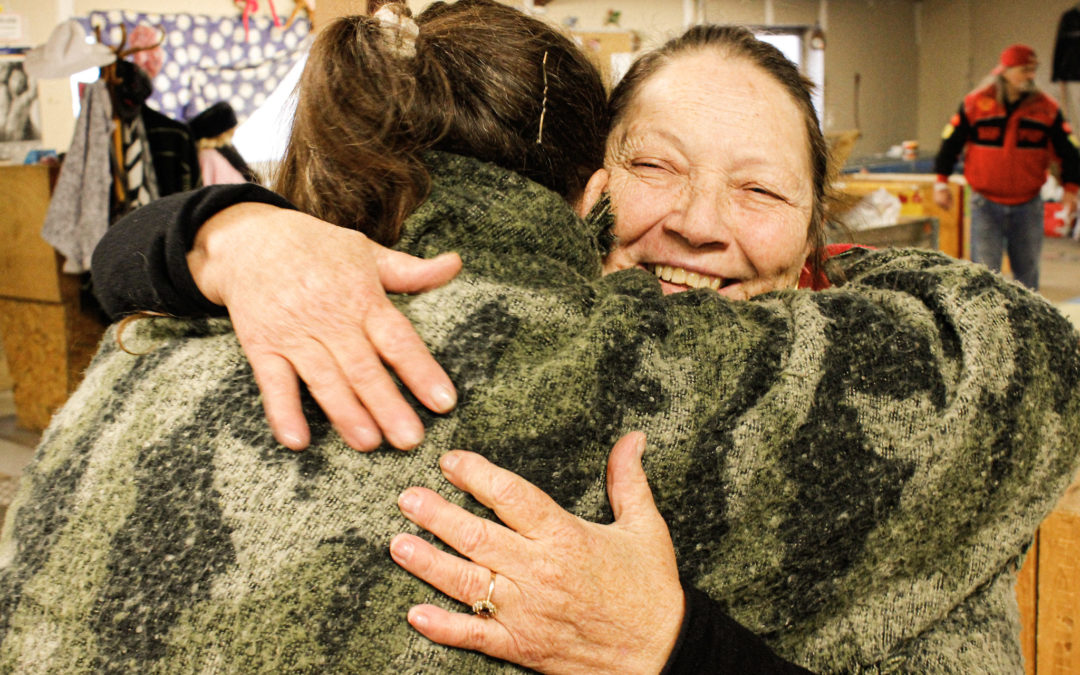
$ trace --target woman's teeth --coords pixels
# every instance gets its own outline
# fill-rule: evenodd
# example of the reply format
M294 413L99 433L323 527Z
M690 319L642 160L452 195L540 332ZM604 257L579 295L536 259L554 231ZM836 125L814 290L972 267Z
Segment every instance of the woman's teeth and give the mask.
M686 270L682 268L665 265L646 265L659 278L674 284L684 285L690 288L710 288L717 291L724 284L722 279Z

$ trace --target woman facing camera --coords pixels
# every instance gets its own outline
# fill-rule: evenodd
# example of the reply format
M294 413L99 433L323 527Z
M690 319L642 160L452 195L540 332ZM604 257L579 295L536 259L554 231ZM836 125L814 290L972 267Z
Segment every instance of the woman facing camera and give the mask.
M481 671L509 667L473 652L445 649L407 628L404 615L429 636L542 671L658 671L664 664L763 669L782 665L719 610L759 633L780 656L814 669L1004 670L1019 663L1010 603L1013 564L1076 467L1079 357L1075 333L1038 298L983 271L930 253L854 251L833 259L849 283L820 293L793 292L824 193L824 158L814 148L816 126L803 97L770 70L783 60L742 30L697 28L653 60L615 128L607 170L583 190L586 200L608 184L618 241L607 259L628 269L600 277L603 207L586 223L575 218L565 198L508 171L513 154L487 164L447 153L423 155L431 192L398 231L398 249L427 256L458 250L466 264L457 279L429 293L394 298L458 388L458 408L428 421L427 437L412 453L353 454L307 400L314 431L308 453L281 452L260 422L251 374L227 322L143 321L130 327L124 341L146 354L130 357L107 342L79 391L56 419L20 494L1 549L5 633L0 659L132 665L139 670L267 669ZM647 84L709 54L733 93L757 92L733 106L713 88L695 100L731 113L736 136L715 141L726 155L698 157L671 132L653 131L637 117L651 110ZM805 152L768 145L742 152L736 139L755 125L796 130ZM448 558L413 532L394 538L402 522L392 511L399 494L404 513L473 559ZM653 274L695 274L747 302L707 290L666 295ZM620 181L672 197L668 211L649 214L620 201ZM304 86L326 69L359 87L352 58L312 55ZM443 482L444 475L494 510L506 527L474 518L488 512ZM443 453L458 446L475 450L551 495L554 501L470 453ZM550 82L553 46L534 53L532 71ZM651 445L640 471L640 435L607 450L628 429L645 430ZM392 538L394 559L449 595L449 599L396 568L383 551ZM334 184L351 193L371 175L346 171ZM301 90L301 106L334 106L335 99ZM761 229L774 228L776 256L752 238ZM569 122L540 106L536 129ZM417 57L426 52L427 20L418 20ZM319 149L299 124L292 143ZM704 233L709 209L725 216ZM743 62L743 79L720 63ZM482 616L463 615L460 600Z

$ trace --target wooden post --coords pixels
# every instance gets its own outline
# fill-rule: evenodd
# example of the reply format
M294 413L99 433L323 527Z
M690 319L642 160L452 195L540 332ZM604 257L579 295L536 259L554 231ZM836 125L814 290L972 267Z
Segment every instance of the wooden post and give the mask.
M1041 525L1039 531L1038 604L1037 671L1040 675L1080 673L1080 483L1074 483L1054 510Z
M1026 675L1035 675L1036 671L1037 626L1038 596L1037 592L1039 552L1039 535L1037 531L1034 541L1026 556L1018 576L1016 587L1016 592L1021 618L1021 628L1020 639Z

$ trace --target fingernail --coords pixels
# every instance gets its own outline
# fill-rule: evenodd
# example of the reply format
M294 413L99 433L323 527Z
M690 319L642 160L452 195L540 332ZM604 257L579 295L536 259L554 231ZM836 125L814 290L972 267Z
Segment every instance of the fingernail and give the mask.
M414 628L423 629L427 627L428 623L428 617L422 612L414 608L408 613L408 621Z
M391 552L395 558L401 562L406 563L411 559L414 551L414 547L411 541L404 537L399 536L391 542Z
M411 427L405 430L400 434L398 447L405 449L412 449L419 445L423 439L424 435L423 426Z
M635 442L635 451L639 460L642 458L646 447L646 438L644 434L639 434Z
M446 471L451 471L459 461L459 456L455 453L451 452L451 453L444 454L440 460L441 467Z
M373 448L378 446L382 441L382 437L376 430L364 425L354 427L354 434L358 444L365 448Z
M443 385L438 385L431 390L431 396L437 412L444 413L450 411L456 404L457 399L456 393L453 389Z
M298 434L283 432L281 436L283 444L293 449L298 449L301 444L301 440Z
M402 511L408 513L413 513L419 504L419 497L408 489L399 496L398 504Z

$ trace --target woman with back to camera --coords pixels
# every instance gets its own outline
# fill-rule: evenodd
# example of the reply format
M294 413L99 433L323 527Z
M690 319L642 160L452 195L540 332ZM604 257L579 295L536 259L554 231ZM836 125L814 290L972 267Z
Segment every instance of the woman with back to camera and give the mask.
M700 335L681 335L686 340L706 340L710 322L734 311L741 319L744 331L753 324L765 332L753 344L758 348L734 353L761 353L738 375L739 369L726 373L740 383L735 392L717 387L714 411L725 415L715 419L741 420L734 428L712 428L687 447L692 456L695 448L725 449L719 454L723 469L709 494L671 495L672 486L664 483L657 487L662 510L672 524L683 573L763 630L784 652L799 654L799 660L824 670L852 668L854 664L902 663L905 667L934 669L959 664L1003 664L1012 658L1003 604L1012 588L1007 584L1008 570L1001 558L1012 546L1014 551L1029 536L1024 527L1033 527L1039 506L1018 521L1000 514L963 512L963 531L970 534L961 547L955 537L959 523L946 513L959 505L946 499L927 499L917 508L902 505L918 502L916 495L936 495L943 484L980 485L977 472L970 472L972 457L961 458L990 438L1010 449L1005 462L1007 479L993 487L983 485L978 495L958 495L956 498L990 499L1019 489L1020 467L1010 463L1023 458L1019 452L1013 454L1007 431L1018 417L993 430L978 431L978 425L952 440L933 438L933 433L913 434L911 438L873 437L874 415L858 403L866 395L866 404L887 408L895 423L898 418L910 424L912 429L933 427L925 423L938 416L973 424L980 413L969 408L968 395L980 391L988 397L1000 388L1003 396L1010 390L1006 382L982 381L989 363L952 360L975 346L975 334L963 334L957 342L948 332L927 343L921 331L935 323L931 316L963 318L952 323L964 327L964 321L972 321L971 308L992 309L969 291L979 287L981 294L989 282L964 265L950 265L938 256L851 253L844 261L851 278L852 292L825 293L819 298L787 294L779 299L765 299L744 308L739 304L717 302L700 294L664 301L665 309L677 315L689 309L700 316L696 321L687 321ZM749 104L758 99L769 101L765 109L777 111L771 135L754 139L753 134L732 135L721 142L731 143L738 138L751 138L763 144L756 152L730 155L740 166L765 167L772 171L762 178L732 186L716 177L739 177L737 166L720 171L706 162L729 156L718 152L706 158L689 158L689 168L682 176L655 175L656 169L678 173L678 162L666 167L659 161L664 153L650 151L645 156L637 155L652 139L648 119L651 89L638 90L640 98L631 96L637 108L615 127L622 143L609 154L608 170L611 177L611 196L616 216L615 232L624 238L624 260L687 269L692 249L694 255L712 255L714 275L729 294L760 282L760 290L794 285L808 246L805 244L817 201L802 198L817 193L818 182L810 179L818 156L813 151L813 133L798 134L794 144L804 143L811 147L790 164L769 165L766 158L785 153L760 151L772 149L764 142L787 130L810 127L806 120L814 121L796 104L785 109L785 99L774 97L777 89L760 84L762 72L767 77L770 71L747 70L738 57L753 59L736 51L740 33L702 28L653 62L642 81L654 83L662 93L673 85L672 78L663 79L672 69L689 67L699 75L713 74L705 57L713 49L744 67L728 69L714 63L721 73L755 94L735 101L739 103L724 112L732 113L738 131L739 111L760 123L762 118L774 120ZM458 627L469 626L464 634L473 639L490 634L490 642L464 644L550 671L567 668L556 659L586 657L626 668L627 662L608 658L611 654L632 654L627 648L599 643L576 649L552 639L546 643L554 654L546 657L555 661L529 661L537 656L536 646L522 653L499 651L533 642L520 638L541 621L528 611L542 608L544 595L553 591L542 584L526 595L511 563L503 560L496 585L488 569L496 566L489 563L486 568L442 559L439 564L457 571L433 582L458 599L483 597L488 587L501 609L496 621L477 624L475 618L452 619ZM764 256L764 248L755 248L753 240L742 240L736 245L713 233L701 239L701 230L678 228L670 218L659 231L649 227L630 229L634 222L649 224L649 218L634 220L629 206L620 209L620 177L624 187L663 188L665 180L673 183L663 194L720 194L728 199L712 206L739 210L728 212L743 215L742 219L720 219L731 226L755 223L774 225L788 235L794 230L796 237L775 237L780 249L796 241L795 252L770 259ZM858 342L857 333L845 333L844 329L868 328L848 315L862 310L875 312L872 328L907 349L906 367L922 371L929 381L914 384L911 370L884 368L889 373L880 383L872 377L900 354L879 354L867 361L865 353L881 343L875 343L872 335L863 336L867 343L850 348L829 336L830 331ZM636 415L652 438L661 440L652 467L661 477L674 459L664 455L671 432L661 421L663 414L652 423L641 407L642 401L623 401L620 408L604 408L604 397L595 399L599 409L594 424L605 424L603 411L634 420ZM620 579L619 568L601 554L590 559L587 550L571 551L569 570L581 572L586 579L596 572L589 572L591 564L602 570L603 583L594 584L601 604L635 596L611 581ZM512 448L498 453L508 462L516 462L536 474L529 458L512 450L515 414L511 408L501 407L506 425L501 435L487 437L482 427L473 436L459 434L459 444L485 446L497 451L499 442ZM770 419L786 430L763 433L761 427L750 422L754 415L764 413L779 404L790 405L801 399L794 394L800 390L808 407L792 413L794 420ZM622 612L622 621L607 624L613 627L614 637L630 642L631 647L651 646L630 628L651 615L639 607ZM479 496L509 522L527 523L528 519L508 516L513 511L482 487L454 472L463 470L465 464L447 472L458 483L477 489ZM986 558L970 532L1006 528L1008 541L995 541L998 553ZM409 491L421 500L407 511L421 524L431 525L431 507L438 504L425 492ZM896 318L915 299L935 309L918 320L926 323L909 326ZM780 481L764 481L757 489L732 468L750 460L758 479L774 474L793 474ZM1006 330L1019 316L986 318L1003 346L1015 339ZM506 544L503 549L519 553L511 557L517 565L531 562L525 552L505 532L491 532ZM581 624L604 623L602 619L565 604L561 621L579 619ZM836 359L841 353L853 357L844 367L855 384L856 398L843 393L847 377L841 374ZM897 606L889 602L917 596L920 603L930 604L915 610L897 612ZM671 212L697 215L710 205L695 202L671 208ZM713 514L714 532L690 515L696 509ZM633 276L615 275L599 287L638 283ZM851 494L822 494L830 479L840 482ZM787 381L807 377L825 387L821 395L814 387L800 389L798 382ZM428 614L429 628L449 617L417 609L409 616ZM894 289L910 283L914 293L902 293L903 301L888 300ZM683 260L660 260L679 251L678 237L688 249ZM724 333L711 338L736 342L745 339L731 334L730 320ZM776 321L780 308L789 308L798 321ZM666 373L674 382L660 385L660 391L675 398L674 373ZM1024 498L1033 507L1037 501L1045 507L1050 496L1025 495ZM561 481L551 487L561 489L560 503L573 503ZM675 604L662 600L660 592L650 604L666 610ZM1034 299L1020 293L1008 301L1026 306ZM919 532L919 523L932 522L941 529L933 532ZM820 424L846 418L846 426L830 429ZM631 359L639 368L657 367L652 360ZM444 527L432 527L452 543L455 535ZM740 253L733 264L719 255L730 250ZM491 469L464 455L473 468L492 473ZM963 552L962 572L952 567L956 554ZM798 220L783 217L789 212L805 213L801 227ZM550 551L565 543L557 537L543 548ZM613 465L627 470L625 445L621 453L622 465L613 459ZM779 561L766 554L771 543L775 551L783 551ZM541 569L559 556L536 558ZM685 226L707 222L709 219L685 218ZM499 644L499 635L518 635L518 639ZM884 632L872 628L875 621L888 621ZM929 583L936 593L926 595L919 584ZM645 303L652 293L647 287L632 286L645 295ZM940 463L937 479L928 470L931 464ZM419 542L412 542L421 557L428 554ZM410 569L423 573L424 567L418 559ZM823 569L835 576L827 583L821 578ZM807 360L816 351L824 351L819 361ZM559 529L564 535L574 527L563 522ZM447 583L447 579L466 580L462 587ZM532 372L528 367L519 372L522 381ZM597 542L600 529L586 531ZM908 364L912 355L923 354L925 358ZM664 341L658 334L646 335L645 339ZM1023 349L1043 347L1025 341ZM751 445L761 456L746 455ZM742 513L746 520L732 519L732 513ZM597 607L581 596L583 607ZM955 370L951 364L965 362L965 368ZM516 484L505 475L494 472L498 478ZM573 474L589 474L576 465ZM1013 412L1025 416L1035 408ZM748 228L744 238L761 228ZM800 508L813 512L809 515L795 512ZM993 288L992 293L1017 292ZM859 452L860 447L875 449L869 453ZM753 516L772 515L761 522ZM857 291L875 299L869 303ZM627 233L644 233L631 240ZM1065 464L1076 460L1058 456ZM911 402L906 407L889 401ZM541 509L545 516L551 516L550 508ZM763 485L778 489L772 495ZM1074 433L1060 428L1052 433ZM641 570L631 566L631 577ZM841 467L822 466L833 461ZM579 502L576 512L586 514ZM981 553L967 560L974 549ZM845 471L844 463L851 463L851 471ZM479 551L479 559L492 551ZM722 565L735 565L721 573ZM733 560L724 562L722 551ZM461 416L477 409L458 411ZM593 637L587 630L576 634ZM711 102L730 103L730 98ZM608 260L620 254L617 248ZM719 316L709 313L722 308ZM458 373L467 379L469 371ZM634 389L613 389L627 393ZM856 414L848 419L844 411ZM981 523L968 522L973 517Z

